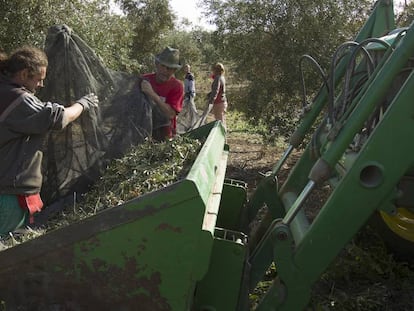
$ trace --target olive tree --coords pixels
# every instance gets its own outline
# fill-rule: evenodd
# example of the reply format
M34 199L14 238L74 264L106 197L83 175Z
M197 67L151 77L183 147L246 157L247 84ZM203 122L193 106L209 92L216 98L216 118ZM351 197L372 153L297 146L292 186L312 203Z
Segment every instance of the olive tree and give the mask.
M217 34L221 39L221 44L217 45L232 64L232 68L242 80L241 95L233 99L233 104L257 121L264 118L269 124L274 125L284 126L293 113L292 105L297 105L300 91L299 59L304 54L308 54L318 61L322 68L327 68L332 54L335 48L344 41L352 38L361 25L366 19L372 4L371 1L328 0L203 0L209 18L213 20L217 27ZM319 87L321 83L316 70L307 70L306 79L311 90Z
M132 31L129 22L125 17L111 13L109 0L75 0L71 1L59 0L0 0L0 36L1 48L8 53L20 45L27 44L42 47L49 27L55 25L65 24L71 28L95 50L109 66L115 69L119 68L124 69L130 61L129 52L132 40Z
M133 33L129 57L136 60L143 66L139 70L144 71L151 69L153 59L153 55L163 48L161 41L166 35L170 29L174 28L174 21L175 17L169 5L169 0L117 0L116 2L124 13L130 24Z
M414 2L410 1L412 2L405 1L404 5L403 5L402 9L398 14L397 18L397 22L398 26L404 27L408 27L413 22L414 18Z

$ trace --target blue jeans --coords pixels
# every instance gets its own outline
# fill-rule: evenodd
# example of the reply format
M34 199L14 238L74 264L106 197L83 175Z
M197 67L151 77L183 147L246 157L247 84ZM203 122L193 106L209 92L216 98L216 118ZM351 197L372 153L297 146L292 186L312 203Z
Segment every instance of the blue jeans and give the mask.
M18 200L16 195L0 195L0 236L26 225L29 218L29 213L20 207Z

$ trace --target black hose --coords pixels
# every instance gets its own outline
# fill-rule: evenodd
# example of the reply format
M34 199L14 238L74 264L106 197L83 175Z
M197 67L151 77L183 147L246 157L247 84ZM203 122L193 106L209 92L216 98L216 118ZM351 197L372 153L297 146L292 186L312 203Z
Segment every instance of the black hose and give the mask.
M328 101L328 123L333 123L334 119L334 112L335 90L335 69L337 64L337 60L338 54L348 47L357 46L358 46L358 43L353 41L348 41L339 46L337 50L335 52L332 59L331 65L331 69L329 89L331 90L329 94ZM345 54L342 54L341 57L342 58Z
M304 56L303 54L299 61L299 66L301 75L302 89L302 97L303 95L302 105L303 109L306 109L307 104L306 95L306 89L305 82L302 65L303 61L306 60L310 61L318 70L319 73L323 80L325 86L326 86L328 92L329 94L329 90L327 76L326 74L320 65L312 56L305 54Z
M350 82L354 74L355 67L356 63L356 58L359 52L362 51L367 61L367 72L368 78L372 74L374 67L374 61L365 46L370 43L375 42L380 44L387 48L387 49L392 48L390 44L385 41L381 39L375 38L370 38L361 42L352 52L350 60L349 60L346 72L345 79L343 95L341 104L339 104L338 109L339 113L334 118L338 118L343 115L347 107L352 100L356 93L353 89L350 93ZM352 96L348 95L352 92ZM360 88L361 85L356 85Z

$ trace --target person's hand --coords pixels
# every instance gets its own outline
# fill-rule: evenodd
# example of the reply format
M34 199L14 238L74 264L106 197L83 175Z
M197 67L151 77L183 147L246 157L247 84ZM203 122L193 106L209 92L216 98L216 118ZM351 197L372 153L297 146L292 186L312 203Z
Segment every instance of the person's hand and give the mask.
M97 96L93 93L89 93L91 94L86 95L75 101L77 103L81 104L83 107L84 111L89 109L98 107L99 100Z
M152 87L149 81L148 81L144 79L145 80L142 80L141 84L141 88L142 92L148 95L149 96L154 92Z

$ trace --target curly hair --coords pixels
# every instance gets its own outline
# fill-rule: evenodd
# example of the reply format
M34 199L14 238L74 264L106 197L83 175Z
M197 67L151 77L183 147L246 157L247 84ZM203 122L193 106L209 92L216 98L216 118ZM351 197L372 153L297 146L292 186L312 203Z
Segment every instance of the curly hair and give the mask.
M0 55L0 69L3 74L10 76L12 76L16 73L27 68L30 76L34 75L40 73L40 67L48 67L48 60L46 55L44 51L35 47L28 46L24 46L17 49L13 52L8 59L3 52L3 55Z

